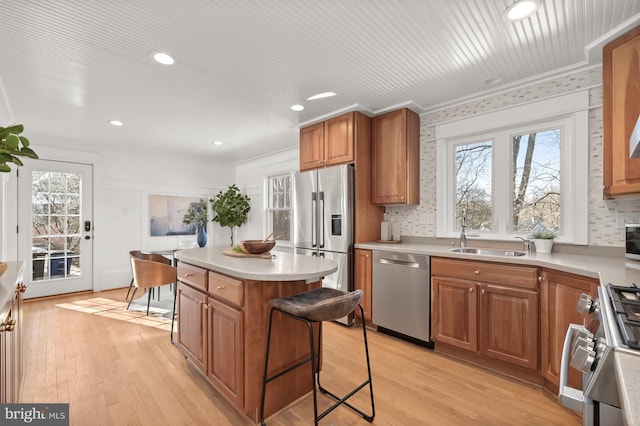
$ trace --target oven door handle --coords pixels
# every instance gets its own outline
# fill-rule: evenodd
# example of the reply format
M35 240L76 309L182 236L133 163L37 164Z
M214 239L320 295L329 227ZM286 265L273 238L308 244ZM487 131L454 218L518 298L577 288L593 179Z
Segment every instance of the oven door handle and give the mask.
M571 347L573 337L576 332L584 330L589 331L582 325L570 323L565 337L562 354L560 369L558 399L562 406L573 410L579 413L583 413L584 396L582 391L568 386L568 377L570 365Z

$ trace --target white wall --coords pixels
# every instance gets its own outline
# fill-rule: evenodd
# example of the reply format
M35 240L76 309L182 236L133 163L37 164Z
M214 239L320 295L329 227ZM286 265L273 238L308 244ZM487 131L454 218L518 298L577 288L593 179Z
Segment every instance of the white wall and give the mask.
M156 250L190 247L195 245L195 236L151 237L149 231L149 194L158 194L202 197L207 199L233 182L235 165L204 158L152 152L114 151L105 148L92 152L84 152L76 150L62 150L33 142L34 147L42 159L81 162L94 165L94 291L127 286L131 276L128 252L135 249ZM9 180L9 188L6 192L7 202L1 209L7 225L2 231L13 229L15 218L11 217L12 207L18 197L14 179L3 177L2 182ZM209 238L208 245L222 245L225 241L224 235L218 224L210 223L208 228ZM6 253L2 257L9 260L17 258L17 244L9 242ZM6 195L0 192L0 199Z
M247 223L240 227L238 234L239 239L252 239L263 238L267 235L265 231L266 216L264 212L266 205L266 201L263 196L265 180L270 176L298 170L299 166L299 149L297 146L286 150L276 152L271 155L265 156L240 163L236 167L236 182L239 188L247 193L251 198L251 209Z

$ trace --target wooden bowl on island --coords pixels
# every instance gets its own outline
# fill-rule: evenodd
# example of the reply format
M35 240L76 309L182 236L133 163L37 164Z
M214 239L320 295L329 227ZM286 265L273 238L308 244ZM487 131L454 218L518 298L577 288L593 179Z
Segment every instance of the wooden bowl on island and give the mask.
M261 240L242 240L239 245L242 250L247 253L252 254L260 254L268 252L275 246L276 241L274 240L265 241Z

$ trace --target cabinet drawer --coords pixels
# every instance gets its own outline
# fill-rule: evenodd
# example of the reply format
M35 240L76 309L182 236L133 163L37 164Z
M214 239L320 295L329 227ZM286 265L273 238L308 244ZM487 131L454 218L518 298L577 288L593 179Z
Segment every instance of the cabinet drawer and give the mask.
M481 262L455 259L433 258L431 267L433 276L443 276L470 280L480 282L492 283L534 289L538 289L538 273L537 268L531 267L502 264L491 262Z
M243 306L243 281L239 280L209 271L209 295L217 299L228 302L238 306Z
M194 266L180 262L177 268L177 272L178 280L195 288L207 291L207 270L205 269Z

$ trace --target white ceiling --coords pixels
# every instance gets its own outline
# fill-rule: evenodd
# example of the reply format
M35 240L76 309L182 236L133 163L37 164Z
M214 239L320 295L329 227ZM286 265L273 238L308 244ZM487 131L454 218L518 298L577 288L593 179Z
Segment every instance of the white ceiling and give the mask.
M527 80L553 75L599 63L604 42L640 24L640 0L544 0L535 16L516 23L504 22L501 15L511 0L9 0L0 0L0 124L23 123L36 151L38 144L93 150L104 143L115 147L187 153L237 162L298 144L298 125L354 108L373 114L406 104L419 112L489 91L500 90ZM175 56L176 64L169 67L155 63L150 55L160 50ZM305 98L328 90L339 93L336 97L312 101ZM499 73L505 78L499 85L487 86L483 80ZM107 122L113 118L126 122L118 129ZM289 109L297 102L307 107L300 113ZM214 147L213 140L223 140L224 146Z

